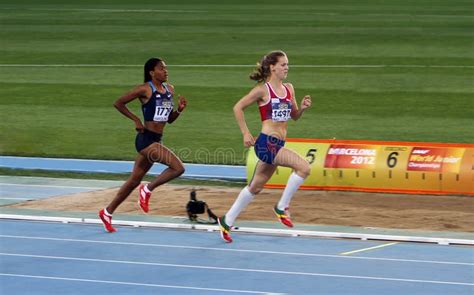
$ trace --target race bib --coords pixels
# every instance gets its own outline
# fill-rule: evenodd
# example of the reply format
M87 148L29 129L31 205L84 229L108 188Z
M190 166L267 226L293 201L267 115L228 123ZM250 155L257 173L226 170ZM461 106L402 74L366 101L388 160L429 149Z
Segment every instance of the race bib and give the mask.
M274 103L276 104L272 104L272 120L278 122L285 122L289 120L290 119L291 109L290 109L288 104L284 103Z
M173 109L172 107L156 106L155 112L154 116L153 121L164 122L168 121L168 118Z

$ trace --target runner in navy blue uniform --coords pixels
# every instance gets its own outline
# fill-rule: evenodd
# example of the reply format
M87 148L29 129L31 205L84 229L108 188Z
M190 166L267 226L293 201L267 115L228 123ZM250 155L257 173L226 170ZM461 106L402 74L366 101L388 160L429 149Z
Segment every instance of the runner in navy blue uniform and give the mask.
M311 106L311 97L307 94L302 100L299 109L295 97L294 89L292 83L283 83L288 73L288 59L285 53L281 51L274 51L263 57L258 65L256 71L250 75L250 79L260 82L234 106L234 113L243 136L243 142L246 147L254 146L258 160L253 177L249 183L241 192L228 212L222 217L218 219L222 239L227 242L233 242L230 233L233 224L240 213L263 188L265 184L273 174L278 166L291 167L293 171L289 178L287 185L280 200L273 209L280 222L288 227L293 227L288 210L292 196L310 173L310 166L308 162L296 153L284 147L289 119L298 120L306 109ZM255 141L245 122L244 109L256 102L259 107L262 123L261 133Z
M110 204L98 213L107 232L115 232L116 230L112 225L112 215L116 209L130 194L139 185L139 198L138 202L143 212L147 213L149 209L149 201L152 191L157 187L181 175L184 171L184 166L180 159L170 150L160 143L165 124L174 122L185 108L187 103L186 99L180 95L176 111L173 102L174 89L172 85L166 83L168 76L167 66L163 60L156 58L152 58L145 63L144 70L144 83L137 86L129 92L119 98L114 104L118 111L133 121L137 132L135 146L138 153L131 176L122 186ZM159 162L169 167L165 170L150 183L140 185L140 182L155 162ZM141 102L144 119L143 121L129 110L126 104L138 98Z

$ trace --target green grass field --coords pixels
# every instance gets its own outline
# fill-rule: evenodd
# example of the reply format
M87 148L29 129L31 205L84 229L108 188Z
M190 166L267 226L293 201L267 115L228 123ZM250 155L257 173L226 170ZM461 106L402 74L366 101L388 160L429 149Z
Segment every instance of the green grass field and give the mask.
M0 153L6 155L117 159L133 159L136 153L134 149L134 125L112 107L113 100L143 80L142 66L149 57L160 56L169 64L170 82L175 85L176 91L189 99L189 106L178 121L167 127L164 142L186 162L244 164L244 152L240 132L233 118L232 105L255 85L247 78L257 60L269 50L281 49L287 52L290 62L289 80L295 87L299 101L305 93L313 96L313 106L300 121L290 123L288 137L474 143L474 93L473 6L471 1L412 1L404 0L380 1L372 0L350 1L275 1L258 4L259 1L175 1L163 4L158 1L39 1L3 0L0 4ZM256 136L260 127L256 106L246 112L249 126ZM136 101L130 107L139 115L139 105Z

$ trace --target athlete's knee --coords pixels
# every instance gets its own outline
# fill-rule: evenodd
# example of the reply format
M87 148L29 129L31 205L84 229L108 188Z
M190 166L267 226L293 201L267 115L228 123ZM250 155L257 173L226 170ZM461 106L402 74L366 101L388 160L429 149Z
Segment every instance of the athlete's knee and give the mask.
M307 165L303 165L296 170L295 171L299 176L303 178L307 178L310 174L311 172L311 168L309 164L305 164Z
M260 193L263 189L263 186L259 186L253 185L252 184L248 186L248 190L253 194L256 195Z
M176 176L177 177L178 177L184 173L185 172L185 168L183 164L181 162L180 164L173 167L169 167L172 169L173 169Z
M183 167L181 167L176 170L177 176L181 176L185 171L185 168Z

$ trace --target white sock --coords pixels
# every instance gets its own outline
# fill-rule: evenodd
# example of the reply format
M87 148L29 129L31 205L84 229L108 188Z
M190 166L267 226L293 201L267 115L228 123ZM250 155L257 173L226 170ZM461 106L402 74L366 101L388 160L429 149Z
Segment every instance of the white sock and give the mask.
M148 184L144 186L144 191L147 193L151 193L151 192L148 188Z
M248 185L246 187L242 189L234 203L230 209L225 215L225 222L228 226L232 226L234 224L235 220L243 209L245 209L247 206L253 199L255 195L251 193L248 189Z
M111 217L113 215L109 213L105 207L104 210L104 214Z
M281 198L277 204L277 208L280 210L284 210L284 209L289 207L289 204L294 194L298 189L300 185L304 182L305 178L303 178L298 175L294 172L290 175L287 184Z

